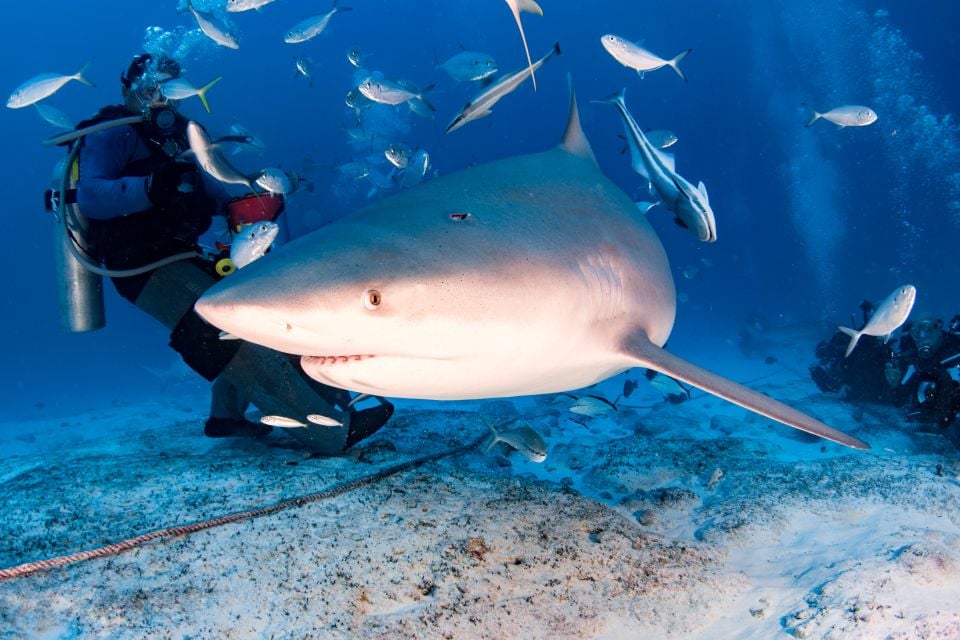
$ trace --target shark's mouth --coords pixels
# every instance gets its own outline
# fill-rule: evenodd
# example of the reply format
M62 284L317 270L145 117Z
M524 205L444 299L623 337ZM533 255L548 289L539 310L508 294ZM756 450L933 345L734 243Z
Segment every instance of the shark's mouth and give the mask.
M350 355L331 355L303 356L302 361L316 366L328 366L340 363L354 362L366 360L377 357L375 354L354 354Z

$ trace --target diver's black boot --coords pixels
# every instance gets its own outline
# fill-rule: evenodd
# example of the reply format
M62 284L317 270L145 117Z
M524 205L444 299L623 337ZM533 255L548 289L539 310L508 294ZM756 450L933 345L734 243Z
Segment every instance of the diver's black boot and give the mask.
M380 405L355 412L351 417L349 430L346 437L345 449L348 449L358 442L371 436L389 420L394 411L394 405L384 400Z
M251 422L244 419L224 418L211 417L205 422L204 433L207 437L215 438L234 437L261 437L266 435L272 431L272 427L265 425Z

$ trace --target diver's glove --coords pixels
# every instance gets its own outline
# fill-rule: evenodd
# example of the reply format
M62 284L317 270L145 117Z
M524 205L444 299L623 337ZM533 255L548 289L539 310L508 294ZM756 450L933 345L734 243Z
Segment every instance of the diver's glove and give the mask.
M190 163L178 162L170 162L161 166L147 177L147 195L153 205L162 206L168 205L173 201L187 193L192 193L200 187L200 177L196 166Z

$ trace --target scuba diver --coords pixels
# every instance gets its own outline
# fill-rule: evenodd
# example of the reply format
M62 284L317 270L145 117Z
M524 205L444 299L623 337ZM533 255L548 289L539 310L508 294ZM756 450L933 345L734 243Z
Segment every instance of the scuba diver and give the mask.
M895 404L908 407L908 417L919 422L933 423L944 429L952 423L960 410L960 315L955 315L945 331L943 321L927 312L916 317L900 340L899 347L892 360L885 365L884 373L888 384L893 391Z
M201 293L234 270L220 242L246 224L275 219L283 210L283 198L264 192L230 200L223 186L206 175L193 161L186 160L188 120L177 112L175 103L163 95L163 81L180 76L180 65L169 57L146 53L135 56L121 78L123 104L103 108L95 117L78 125L77 130L50 140L47 144L69 145L70 153L60 191L48 191L48 208L58 212L64 250L57 254L61 275L61 311L69 306L69 330L80 331L103 327L101 275L109 276L120 295L165 325L171 332L170 345L194 371L213 383L211 409L203 431L209 437L259 437L270 431L268 426L247 421L243 415L251 402L266 414L303 418L309 415L324 416L323 425L291 430L291 434L319 455L337 455L378 430L393 414L393 406L381 397L377 406L357 411L349 392L320 384L306 376L296 358L241 341L221 339L221 332L201 319L192 308Z
M821 341L816 348L817 363L810 367L810 376L822 392L838 392L843 399L856 402L860 401L890 404L893 400L893 394L884 374L884 364L890 362L891 351L881 337L865 335L860 338L857 348L847 358L846 353L850 339L849 335L838 331L829 340ZM863 323L858 325L851 317L851 326L861 329L867 324L876 307L868 300L863 300L860 306Z

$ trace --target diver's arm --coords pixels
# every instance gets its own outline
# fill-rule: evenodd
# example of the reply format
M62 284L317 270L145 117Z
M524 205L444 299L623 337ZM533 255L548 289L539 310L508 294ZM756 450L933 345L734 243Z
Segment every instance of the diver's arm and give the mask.
M77 200L80 211L84 216L94 219L110 219L146 210L153 206L147 196L147 177L122 177L123 170L134 159L140 141L137 132L130 126L120 126L88 135L80 152L80 174L77 186Z

